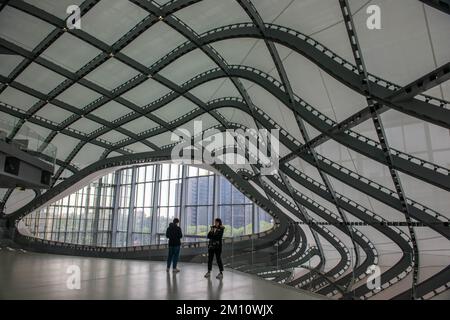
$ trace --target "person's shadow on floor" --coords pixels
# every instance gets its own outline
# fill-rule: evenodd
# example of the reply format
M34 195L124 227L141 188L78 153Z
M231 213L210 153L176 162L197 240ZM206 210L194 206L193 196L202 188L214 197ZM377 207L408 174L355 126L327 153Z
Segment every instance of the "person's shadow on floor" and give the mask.
M167 288L167 300L171 300L178 299L179 295L178 293L178 289L176 273L171 272L167 272L166 280Z
M207 290L207 299L210 300L220 300L221 298L222 291L223 285L223 280L217 280L218 284L215 289L214 286L213 281L210 277L206 280L208 281Z

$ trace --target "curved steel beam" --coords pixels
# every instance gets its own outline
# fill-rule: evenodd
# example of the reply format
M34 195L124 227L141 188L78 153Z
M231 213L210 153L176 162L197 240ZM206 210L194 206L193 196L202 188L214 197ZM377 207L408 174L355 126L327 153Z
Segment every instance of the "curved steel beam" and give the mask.
M372 159L385 165L388 165L383 150L381 150L379 143L352 131L333 133L330 130L333 126L335 122L321 114L316 110L304 101L298 98L295 102L295 107L292 111L298 115L318 130L328 135L334 140ZM393 164L394 168L407 174L446 190L450 192L450 171L447 169L414 157L397 150L390 148L392 154ZM276 80L260 71L249 67L239 66L230 66L229 74L235 77L240 77L255 83L266 89L270 93L284 104L289 106L288 99L282 88L272 84L276 84ZM184 90L191 89L205 82L228 76L223 71L217 68L204 72L186 83L182 86Z
M408 203L407 203L404 190L398 173L393 166L393 162L387 137L384 128L383 123L378 112L378 106L380 103L375 101L376 98L371 84L367 81L368 74L363 55L360 46L358 37L349 5L348 0L339 0L341 10L352 51L357 66L361 84L366 94L366 98L378 139L383 150L390 174L396 190L407 225L409 236L411 240L412 248L408 249L413 259L413 277L412 286L413 292L412 299L416 299L414 294L418 279L419 259L418 244L417 246L415 231L411 223L411 216Z
M281 59L275 45L272 41L267 40L264 36L266 30L263 19L260 17L259 13L253 5L250 0L238 0L238 2L260 31L264 39L264 41L273 61L286 92L287 93L291 104L295 101L295 96L292 87ZM295 199L293 195L293 189L288 179L285 177L283 172L279 172L283 182L286 186L292 199L305 217L309 219L307 212ZM295 118L298 128L305 142L309 142L310 138L303 121L297 114ZM330 193L335 194L326 176L319 170L322 179ZM336 208L343 219L346 220L346 216L334 200L333 202ZM351 234L352 242L354 243L356 259L355 266L359 265L359 254L356 248L352 235ZM317 235L313 232L315 239L320 251L322 251ZM314 149L310 148L309 151L317 161L316 153Z

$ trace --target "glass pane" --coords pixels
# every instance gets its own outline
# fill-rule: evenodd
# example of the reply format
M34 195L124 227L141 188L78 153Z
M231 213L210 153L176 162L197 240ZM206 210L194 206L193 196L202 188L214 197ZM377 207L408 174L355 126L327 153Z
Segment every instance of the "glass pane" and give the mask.
M176 179L181 178L181 170L182 166L176 164L172 164L171 166L171 170L170 177L172 179Z
M137 182L145 182L146 178L146 168L148 167L143 166L138 168L136 173L137 177Z
M187 228L186 233L188 235L195 235L197 232L197 207L186 207L186 224Z
M221 219L223 224L225 227L224 236L232 236L232 206L228 205L224 206L220 206L219 209L219 215Z
M164 234L165 234L166 230L166 229L168 226L169 221L168 218L168 208L160 208L158 212L158 232Z
M174 181L170 181L170 185L169 196L170 194L169 201L169 206L181 205L180 204L180 195L181 185L181 181L176 180Z
M136 207L143 206L144 202L145 190L145 185L143 184L138 184L137 183L135 192L136 196L135 197L136 199L134 204Z
M224 177L220 177L219 182L220 197L219 198L219 204L231 204L231 185Z
M114 194L117 190L118 202L116 228L116 240L114 244L119 246L149 244L151 239L153 199L155 182L153 182L156 165L129 168L120 171L121 183L118 187L114 186L115 173L111 173L49 206L28 216L24 220L34 236L61 241L85 244L92 243L94 232L98 230L96 245L110 245L113 219ZM185 234L191 236L188 241L205 241L206 234L215 217L213 215L214 193L214 181L218 179L218 211L215 216L221 217L226 228L225 237L238 236L262 231L272 227L272 217L256 207L224 177L217 176L206 170L188 166L185 169L188 176L185 181L185 213L180 213L182 181L180 177L183 166L164 163L161 167L161 176L167 180L158 182L159 188L157 219L157 233L162 234L162 241L167 227L174 217L185 219L181 224L186 227ZM131 181L133 169L135 173L135 196L133 200L134 210L130 212ZM129 214L132 214L131 229L128 231ZM127 233L131 236L131 243L127 243ZM253 210L255 210L255 221L253 221Z
M188 168L188 172L187 176L190 177L194 177L198 176L198 168L190 166Z
M144 198L144 206L147 207L148 207L152 206L153 200L154 184L152 183L146 183L145 186L145 192L143 196Z
M168 164L162 164L161 167L161 172L160 177L161 175L161 180L165 180L169 179L170 175L170 165Z
M162 181L160 184L160 200L159 205L162 206L168 206L169 200L169 181Z
M200 236L206 236L208 231L209 231L210 221L210 217L212 214L212 207L210 206L203 206L198 208L197 219L197 232L196 234Z

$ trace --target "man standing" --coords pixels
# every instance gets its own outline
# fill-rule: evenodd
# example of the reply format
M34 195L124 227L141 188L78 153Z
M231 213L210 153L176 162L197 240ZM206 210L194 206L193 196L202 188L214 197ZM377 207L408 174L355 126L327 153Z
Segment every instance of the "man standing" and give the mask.
M167 263L167 272L170 272L170 267L173 261L173 273L177 273L181 271L177 268L177 264L179 256L181 243L180 239L182 238L182 231L179 225L179 218L174 218L172 223L170 223L166 231L166 236L169 240L169 249Z

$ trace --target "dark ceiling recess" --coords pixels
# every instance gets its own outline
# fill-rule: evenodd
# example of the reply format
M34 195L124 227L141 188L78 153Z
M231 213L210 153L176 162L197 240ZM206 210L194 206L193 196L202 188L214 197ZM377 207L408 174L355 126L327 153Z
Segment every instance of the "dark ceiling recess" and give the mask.
M450 14L450 0L419 0L422 2L439 10L448 14Z

